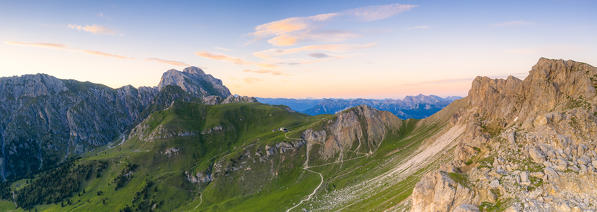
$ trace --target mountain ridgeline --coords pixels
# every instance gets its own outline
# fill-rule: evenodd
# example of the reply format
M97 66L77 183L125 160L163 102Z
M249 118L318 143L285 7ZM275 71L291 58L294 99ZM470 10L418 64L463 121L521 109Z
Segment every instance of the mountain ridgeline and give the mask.
M27 176L45 168L52 167L72 156L80 154L111 142L142 120L153 110L163 109L176 99L188 100L199 99L209 100L211 104L238 101L239 97L231 96L229 91L219 80L195 67L189 67L182 71L170 70L165 73L157 87L139 87L126 86L116 89L93 83L59 79L45 74L27 75L16 77L0 78L0 141L1 145L0 160L0 173L3 179L13 179ZM182 92L176 92L182 88Z
M19 173L27 179L6 181L0 184L0 210L83 211L502 211L578 211L597 210L597 69L585 63L541 58L524 80L511 77L504 79L475 78L467 97L455 100L438 112L424 119L401 119L392 112L379 110L367 104L344 109L333 114L309 115L297 112L286 106L261 104L248 97L230 96L228 90L218 86L222 83L199 71L172 72L161 81L177 85L135 89L135 95L126 96L124 105L139 102L129 124L112 122L114 144L107 138L98 144L82 139L76 141L70 133L68 138L39 140L50 134L46 131L33 131L24 135L35 136L19 143L3 129L2 137L8 145L2 161L8 176L13 176L26 159L15 159L18 151L30 151L29 173ZM20 87L19 99L9 117L27 121L18 125L4 119L2 127L10 125L18 129L28 126L44 126L58 121L51 119L42 119L47 104L30 102L27 95L44 93L46 100L73 92L56 87L9 86L7 78L0 80L3 89ZM68 82L43 75L34 75L19 78L32 77L51 85ZM87 114L99 113L92 111L113 107L116 103L106 102L86 107ZM47 148L56 151L58 162L48 163ZM87 137L99 138L100 132L82 127ZM119 89L103 88L117 100ZM61 148L53 141L61 141L69 145ZM64 156L77 153L77 158ZM208 87L203 83L216 83ZM43 155L36 155L41 148Z
M453 101L460 98L452 96L443 98L435 95L424 95L420 94L416 96L407 96L402 99L335 99L331 98L321 99L299 99L277 98L257 98L259 102L267 104L278 105L284 105L288 106L295 111L311 115L332 114L345 109L361 105L367 105L376 109L392 112L393 114L402 119L410 119L408 118L422 119L427 117L442 109Z

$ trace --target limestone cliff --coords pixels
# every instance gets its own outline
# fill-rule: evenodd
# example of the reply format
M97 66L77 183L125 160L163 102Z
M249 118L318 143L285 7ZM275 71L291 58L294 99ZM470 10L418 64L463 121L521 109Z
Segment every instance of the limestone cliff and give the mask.
M318 130L309 129L304 132L302 137L307 143L308 150L312 150L312 146L317 145L319 150L316 154L325 160L336 157L340 160L347 151L370 152L375 151L382 141L389 130L398 128L400 125L400 120L390 112L376 110L366 105L363 105L338 112L333 119L328 120L327 123Z
M416 185L412 195L413 211L466 211L491 210L530 211L565 211L591 209L597 209L597 139L597 97L595 91L597 87L597 68L579 62L541 58L523 81L510 76L506 79L490 79L486 77L477 77L473 82L469 95L457 104L450 105L436 116L450 117L452 124L461 124L467 126L467 131L458 140L459 144L454 152L454 160L442 166L441 171L430 172Z
M158 86L160 90L169 85L176 85L180 87L185 91L191 94L195 95L199 97L214 96L225 98L231 95L227 87L224 86L221 80L214 77L212 75L206 74L199 68L192 66L190 67L184 68L182 72L172 69L164 73Z

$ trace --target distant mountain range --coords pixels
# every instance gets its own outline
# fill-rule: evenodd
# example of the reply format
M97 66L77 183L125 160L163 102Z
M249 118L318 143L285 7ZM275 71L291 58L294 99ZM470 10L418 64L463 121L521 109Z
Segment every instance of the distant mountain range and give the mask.
M453 101L462 98L456 96L442 97L431 95L424 95L420 94L416 96L407 96L402 99L338 99L334 98L314 99L271 98L257 98L258 102L274 105L285 105L296 111L310 115L329 114L333 114L342 110L360 105L366 105L379 110L389 111L402 119L407 119L411 118L420 119L427 117L442 109Z

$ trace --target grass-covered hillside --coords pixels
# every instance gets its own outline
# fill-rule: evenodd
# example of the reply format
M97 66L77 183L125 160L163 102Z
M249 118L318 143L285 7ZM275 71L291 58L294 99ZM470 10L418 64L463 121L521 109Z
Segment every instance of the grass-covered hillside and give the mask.
M385 130L381 144L366 143L374 133L369 122L359 115L359 121L351 126L362 136L331 157L323 157L319 155L330 143L308 143L303 137L305 130L327 132L327 136L336 135L335 139L342 139L343 128L332 128L340 115L309 116L294 112L285 107L251 103L211 105L176 102L166 109L154 112L131 132L124 141L119 140L103 149L87 153L57 167L48 169L32 178L2 184L0 210L80 211L276 211L310 209L339 210L386 209L403 201L409 196L422 173L434 166L433 162L420 163L403 170L397 176L395 170L405 163L412 163L409 158L420 153L425 140L442 131L445 123L440 121L397 120L401 122Z

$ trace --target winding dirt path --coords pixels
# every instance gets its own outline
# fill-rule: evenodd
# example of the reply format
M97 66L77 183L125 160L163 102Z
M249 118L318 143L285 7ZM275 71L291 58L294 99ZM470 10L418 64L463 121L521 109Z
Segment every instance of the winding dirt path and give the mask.
M307 197L303 199L297 204L290 208L285 211L288 212L294 209L303 203L310 200L316 193L318 190L322 185L324 180L323 175L319 172L318 172L308 169L308 167L304 167L303 169L310 172L318 174L320 176L320 180L321 180L318 186L314 189L312 193L310 193Z
M201 205L203 200L202 199L202 194L201 192L199 198L200 196L200 202L195 206L193 210L197 210L197 208Z
M357 154L361 154L363 155L344 160L343 159L338 161L318 165L314 166L309 166L308 162L309 160L309 153L308 148L307 146L306 157L306 161L303 168L305 170L319 175L320 177L320 182L318 186L314 189L312 193L310 193L307 197L303 199L297 204L286 210L286 212L288 212L296 208L305 202L311 200L311 198L315 195L322 185L324 181L324 177L323 177L322 173L310 169L308 168L315 167L319 167L333 164L342 163L345 161L348 161L358 159L364 157L366 157L370 155L369 153L363 153L355 151L349 150ZM286 132L284 135L286 139L293 140L303 140L301 139L295 138L291 138L286 135L290 132ZM359 144L357 148L357 151L361 144L359 139Z
M285 211L288 212L294 209L299 206L303 203L310 200L316 193L318 190L322 185L324 181L324 179L322 173L315 171L309 169L308 160L308 151L306 151L307 157L306 163L304 165L303 169L309 172L311 172L319 175L320 177L320 182L318 186L314 189L312 193L310 193L307 197L303 199L297 204L290 208ZM286 139L293 140L302 140L297 138L292 138L288 137L288 133L290 132L286 132L284 135Z

